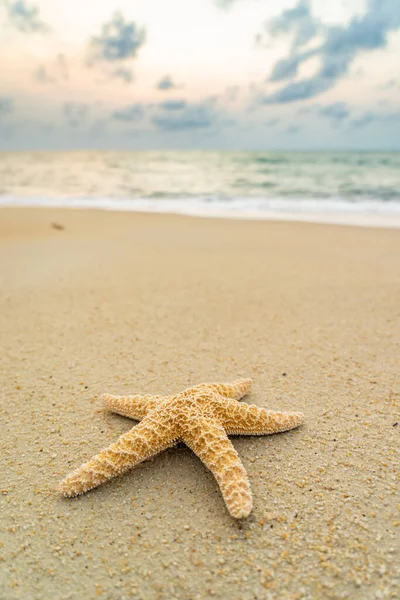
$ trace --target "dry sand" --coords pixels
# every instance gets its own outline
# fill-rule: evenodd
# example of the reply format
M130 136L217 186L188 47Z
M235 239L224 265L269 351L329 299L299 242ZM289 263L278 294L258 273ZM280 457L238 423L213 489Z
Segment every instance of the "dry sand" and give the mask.
M192 219L183 217L58 210L0 210L0 312L2 377L1 400L1 506L0 599L209 599L383 599L400 597L399 560L400 525L398 484L399 452L400 231L315 225ZM101 411L100 393L170 393L202 381L229 380L242 376L254 377L255 386L249 401L278 410L302 410L306 416L305 426L289 433L259 438L241 437L233 439L251 480L255 509L249 519L237 523L229 517L213 477L184 445L171 449L120 478L80 498L65 501L55 491L60 478L134 425L130 420ZM51 228L53 221L65 226L64 231Z

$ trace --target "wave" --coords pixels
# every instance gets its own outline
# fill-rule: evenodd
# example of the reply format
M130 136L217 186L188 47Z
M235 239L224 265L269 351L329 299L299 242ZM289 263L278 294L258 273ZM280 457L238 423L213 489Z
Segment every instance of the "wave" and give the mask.
M258 163L263 164L287 164L289 160L285 157L281 156L270 156L268 157L252 157L250 162Z
M177 214L203 217L313 222L363 226L400 228L400 202L392 202L376 199L358 199L352 202L340 197L334 198L301 198L291 199L279 197L224 197L189 196L164 199L150 198L75 197L71 198L57 197L0 196L0 207L35 207L81 209L95 209L117 211L128 211L167 214Z

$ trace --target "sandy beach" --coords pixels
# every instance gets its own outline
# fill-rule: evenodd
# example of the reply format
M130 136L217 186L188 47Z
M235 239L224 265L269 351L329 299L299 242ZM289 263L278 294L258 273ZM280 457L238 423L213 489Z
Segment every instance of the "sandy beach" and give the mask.
M222 220L112 212L40 209L0 209L1 450L0 599L59 600L103 599L176 600L230 599L234 600L395 599L400 597L399 555L400 547L399 485L400 231L294 223ZM229 381L241 377L253 377L254 390L247 401L276 410L304 411L306 423L298 429L274 436L232 438L246 468L253 491L254 509L248 520L236 521L229 516L214 478L193 453L183 445L170 449L120 478L74 500L61 499L57 487L62 478L135 424L130 420L104 411L100 399L102 392L169 394L204 381Z

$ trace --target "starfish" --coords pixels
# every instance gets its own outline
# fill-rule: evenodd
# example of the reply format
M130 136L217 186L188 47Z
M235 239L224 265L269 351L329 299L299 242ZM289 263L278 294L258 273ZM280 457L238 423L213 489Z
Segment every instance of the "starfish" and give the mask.
M66 497L78 496L123 473L145 460L182 441L193 450L214 475L218 483L228 511L236 519L247 517L252 509L252 495L246 472L237 452L227 435L264 435L287 431L300 425L303 421L303 414L296 412L277 412L239 402L251 389L252 379L241 379L229 384L220 383L202 384L187 389L177 395L167 396L136 395L130 396L117 396L104 394L102 398L107 408L113 412L141 421L114 443L67 476L60 484L60 492Z

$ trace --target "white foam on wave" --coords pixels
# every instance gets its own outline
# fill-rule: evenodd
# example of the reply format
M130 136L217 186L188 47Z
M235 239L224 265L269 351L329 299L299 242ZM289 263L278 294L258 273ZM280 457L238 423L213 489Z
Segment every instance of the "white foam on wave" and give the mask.
M87 197L65 198L0 196L0 207L37 207L79 209L96 209L116 211L127 211L166 214L177 214L202 217L287 221L296 221L374 227L400 228L400 202L386 202L378 200L359 200L351 202L341 198L301 199L241 197L226 199L214 199L198 197L158 199L138 198L91 198Z

